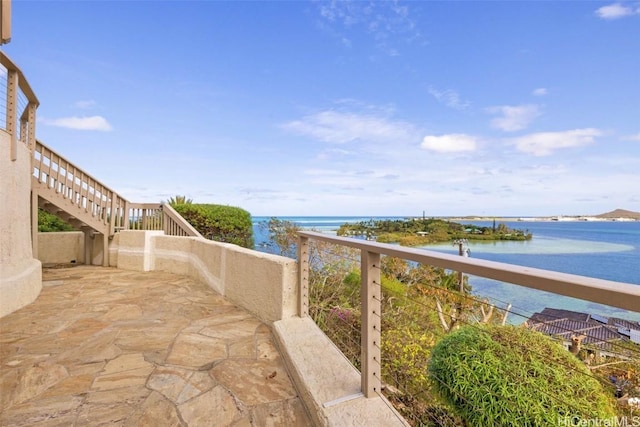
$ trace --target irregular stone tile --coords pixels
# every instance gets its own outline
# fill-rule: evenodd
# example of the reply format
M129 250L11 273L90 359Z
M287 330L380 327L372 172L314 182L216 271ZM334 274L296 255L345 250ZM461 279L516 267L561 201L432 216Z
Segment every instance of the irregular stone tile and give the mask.
M276 402L271 402L256 406L251 412L255 425L262 427L278 427L282 426L293 427L307 427L309 423L305 408L299 399L295 399Z
M65 367L61 365L44 362L37 365L16 370L16 382L15 387L11 387L3 381L2 398L3 407L9 407L15 404L21 403L34 398L65 378L69 375ZM8 385L7 389L3 388Z
M101 362L74 364L66 365L70 376L90 375L94 376L102 370L107 363L103 361Z
M135 319L139 318L142 314L142 310L138 305L132 304L120 304L110 309L104 316L102 316L101 320L106 321L117 321L122 320Z
M82 342L79 346L71 348L58 355L57 360L62 363L68 364L72 363L77 364L87 364L114 359L123 353L114 343L119 333L117 330L104 330Z
M211 390L189 401L184 403L178 407L181 417L190 427L205 427L218 426L220 427L229 426L242 415L235 402L232 396L227 390L220 386L216 386Z
M69 426L73 425L76 417L76 410L82 403L83 398L78 396L57 396L44 399L36 399L7 409L0 412L0 420L2 426L26 426L30 427L35 425L42 424L47 426Z
M199 333L209 337L227 340L235 340L249 337L253 340L257 327L261 325L262 323L256 319L249 318L237 321L220 324L203 328Z
M109 405L120 404L126 404L134 407L141 404L149 395L152 391L145 388L142 384L135 387L129 387L98 391L92 390L86 395L86 403L95 404L105 404Z
M0 426L78 426L147 425L151 427L186 424L183 413L196 425L233 425L237 427L260 426L256 421L257 407L251 407L252 411L205 370L229 357L253 359L277 360L269 328L204 285L186 277L158 272L131 272L109 268L89 266L57 271L52 275L43 271L44 280L63 280L63 285L46 287L34 303L0 319ZM13 399L26 369L44 364L65 366L69 375L28 400L7 406L8 397ZM168 359L187 364L171 368L183 373L163 385L152 377ZM258 374L246 373L253 383L245 385L252 388ZM163 301L165 295L183 304L178 305ZM243 377L233 372L234 382L244 382ZM171 396L173 400L164 397L154 387ZM279 370L272 379L281 377ZM254 331L246 325L257 325ZM233 328L236 321L243 323Z
M177 404L181 404L213 388L216 384L214 380L209 376L207 372L196 371L192 371L175 367L158 367L149 378L147 383L147 387L160 393L173 402Z
M137 387L145 384L148 376L151 372L153 368L140 368L138 369L125 371L97 377L92 384L92 390L110 390L128 387Z
M251 415L247 415L232 424L232 427L254 427L254 425L251 422ZM255 427L261 427L262 426L256 425L255 426Z
M121 329L120 333L114 342L120 349L131 351L158 350L167 350L182 328L182 325L174 325L166 326L161 325L159 326L148 327L141 329Z
M67 349L70 343L69 341L59 339L58 334L45 334L31 337L21 341L18 344L21 353L40 353L57 354Z
M210 317L199 319L191 323L191 326L211 327L222 324L227 324L242 321L248 319L253 319L253 316L246 311L234 306L219 307L219 311Z
M251 406L272 401L294 398L297 394L281 361L259 360L233 360L225 360L210 370L211 374L218 382L226 387L246 405Z
M262 324L256 329L256 333L255 338L257 350L257 358L260 359L274 360L280 357L277 349L273 341L273 336L270 329L266 324Z
M255 341L253 336L238 340L228 344L228 358L247 358L256 359L256 350Z
M179 418L176 407L170 402L163 397L160 393L152 392L144 402L141 407L139 412L129 418L125 424L127 427L137 427L144 426L153 427L157 426L170 427L186 427L184 423Z
M94 319L80 319L73 323L68 327L59 332L58 335L60 339L67 339L82 340L95 335L108 326L110 325L106 322Z
M97 404L86 404L81 407L77 416L76 425L81 426L101 427L122 426L126 423L127 420L135 410L135 408L128 405L120 404L107 405Z
M153 366L144 360L143 356L138 353L132 353L120 356L115 359L108 362L103 371L104 375L132 370L136 370L140 368L153 368Z
M77 376L70 376L62 380L52 387L47 390L38 397L42 398L61 396L80 396L86 394L90 388L93 381L93 375L79 375Z
M198 369L212 363L217 360L224 359L227 357L227 348L225 342L221 340L194 334L180 334L174 343L166 362L169 364L195 368Z
M148 376L155 369L153 365L144 360L142 354L136 353L123 355L107 363L105 367L98 377L93 381L92 390L109 390L126 387L135 387L145 384Z

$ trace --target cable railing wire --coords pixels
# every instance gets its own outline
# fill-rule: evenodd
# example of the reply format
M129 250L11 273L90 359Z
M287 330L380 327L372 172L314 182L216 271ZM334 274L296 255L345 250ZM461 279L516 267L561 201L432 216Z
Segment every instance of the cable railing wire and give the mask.
M469 294L451 290L441 286L427 283L421 283L421 285L456 296L456 298L461 298L468 303L477 304L481 306L492 306L500 312L519 318L527 320L531 318L532 314L526 315L527 310L520 307L515 307L509 303L508 308L501 308L497 306L496 302L507 303L496 298L486 299ZM342 259L355 266L359 266L360 262L360 257L354 254L359 250L355 249L351 252L347 251L336 251L330 249L331 243L324 246L315 248L320 255L324 254L336 259ZM640 351L630 348L625 347L617 343L591 335L586 331L559 327L558 329L563 330L567 333L579 333L588 336L594 340L585 347L601 344L611 344L616 347L624 349L625 354L619 354L618 356L640 355ZM393 294L397 298L404 298L413 304L417 304L432 310L436 310L435 303L428 305L408 295L408 292L400 292L381 284L379 284L385 292ZM459 324L468 326L478 328L477 324L445 312L441 313L451 320L455 317ZM603 375L599 376L594 372L577 371L581 374L592 378L598 378L605 379ZM564 401L560 398L551 394L547 394L547 397L565 405L570 405L570 403ZM399 390L403 387L399 382L399 378L386 378L386 381L391 381ZM357 345L355 339L347 343L343 342L341 344ZM375 298L383 304L385 297ZM543 360L552 360L539 353L537 355L544 358ZM350 325L354 334L360 332L355 330L354 325ZM569 366L564 365L567 369L576 369ZM381 318L386 314L380 313ZM381 269L380 265L374 267ZM382 362L386 359L383 357ZM336 244L334 246L341 246Z
M635 350L624 346L616 342L603 339L600 339L596 336L589 334L588 331L576 331L558 326L558 329L563 330L567 333L572 333L585 335L585 338L591 338L593 341L584 347L591 346L597 344L601 344L609 346L613 348L623 349L625 353L628 353L640 355L640 350ZM468 294L461 294L442 287L422 283L422 285L450 293L466 299L478 304L486 305L491 303L474 297ZM531 316L519 312L517 307L511 306L507 313L513 316L528 320ZM334 256L338 256L355 263L360 262L357 259L343 256L324 249L324 253L329 252ZM416 299L411 301L419 303ZM622 354L617 354L620 356L625 356ZM504 311L502 308L498 310ZM391 290L388 287L387 290Z
M463 325L473 327L485 333L487 333L478 327L477 324L473 323L467 321L462 318L456 318L457 321ZM590 376L590 377L595 375L590 375L585 372L577 371L573 367L566 365L563 366L569 369L580 374ZM407 299L413 303L424 306L425 307L432 308L421 302L407 297ZM552 360L548 359L546 354L538 353L533 353L545 360ZM442 313L445 316L453 319L452 314ZM389 288L384 288L388 291L393 292L393 290ZM453 292L452 290L448 292Z

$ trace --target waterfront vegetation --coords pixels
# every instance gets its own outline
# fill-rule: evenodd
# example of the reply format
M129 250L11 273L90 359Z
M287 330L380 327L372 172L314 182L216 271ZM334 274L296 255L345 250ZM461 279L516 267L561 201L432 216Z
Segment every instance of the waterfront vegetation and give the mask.
M602 386L579 359L545 335L522 327L487 325L468 325L448 335L437 343L430 354L429 371L436 391L469 426L552 426L565 417L580 419L598 418L609 419L615 416L613 401L604 391Z
M460 239L490 241L504 240L515 241L523 241L532 239L532 234L527 230L510 229L503 223L494 222L492 227L480 226L469 224L464 225L456 222L433 218L409 218L407 219L395 219L371 220L344 224L339 227L336 235L343 236L356 236L384 243L397 243L404 246L417 246L435 243L452 241Z
M470 285L463 279L461 292L459 273L384 256L381 261L381 358L383 392L410 424L416 426L553 425L547 421L558 422L550 415L606 417L630 415L632 410L614 402L615 388L610 379L611 374L624 379L625 395L640 396L639 370L637 362L638 346L628 342L630 354L636 358L626 361L598 360L588 367L582 359L587 360L586 351L578 357L565 350L557 340L520 326L505 325L508 307L496 307L476 296L472 297ZM360 369L360 287L359 252L347 247L312 240L310 245L309 276L309 313L321 329L340 349L356 368ZM295 256L298 226L290 222L272 218L261 225L269 235L272 251L287 256ZM523 374L525 379L509 382L510 375Z
M204 237L211 240L235 244L247 248L254 248L253 225L250 213L241 208L215 204L195 204L189 199L183 196L175 196L167 202Z

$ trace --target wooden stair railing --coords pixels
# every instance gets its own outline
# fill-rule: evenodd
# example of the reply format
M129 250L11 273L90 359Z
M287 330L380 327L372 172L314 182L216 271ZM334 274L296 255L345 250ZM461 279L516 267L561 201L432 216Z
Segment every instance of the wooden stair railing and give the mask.
M34 205L54 214L85 233L85 260L92 259L89 252L90 238L97 233L103 235L103 265L108 265L108 242L119 230L163 230L167 235L203 237L169 205L156 203L131 203L77 166L46 146L40 141L36 141L32 154L32 200L37 201Z

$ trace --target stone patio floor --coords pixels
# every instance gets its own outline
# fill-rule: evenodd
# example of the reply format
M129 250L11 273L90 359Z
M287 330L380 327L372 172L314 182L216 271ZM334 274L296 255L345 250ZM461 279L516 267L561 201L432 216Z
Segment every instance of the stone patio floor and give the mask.
M69 268L43 269L43 291L35 302L0 319L0 426L7 426L281 426L309 426L310 421L276 349L269 327L242 309L235 306L203 284L181 276L158 272L137 272L90 266L77 266Z

